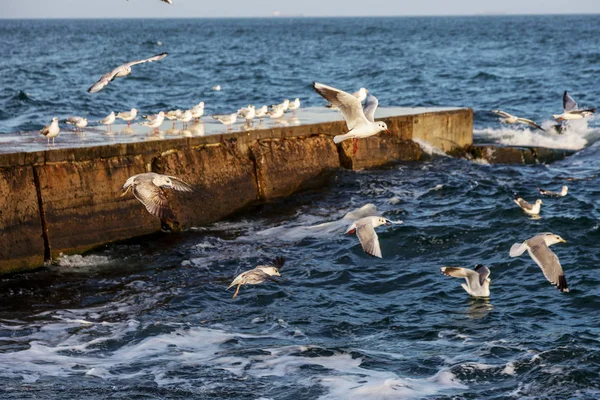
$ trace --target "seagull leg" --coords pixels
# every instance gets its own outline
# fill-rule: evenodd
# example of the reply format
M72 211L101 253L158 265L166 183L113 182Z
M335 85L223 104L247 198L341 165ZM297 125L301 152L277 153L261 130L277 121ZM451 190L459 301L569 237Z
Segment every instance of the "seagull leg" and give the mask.
M234 294L232 298L233 299L235 299L238 294L239 291L241 287L241 283L240 285L239 283Z
M358 139L354 138L352 139L353 143L353 155L355 155L357 153L358 149Z

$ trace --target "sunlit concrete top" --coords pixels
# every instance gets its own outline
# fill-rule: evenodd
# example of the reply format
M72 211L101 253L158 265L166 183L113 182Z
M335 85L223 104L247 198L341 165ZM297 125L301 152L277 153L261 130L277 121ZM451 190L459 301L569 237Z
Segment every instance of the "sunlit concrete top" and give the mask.
M279 120L265 119L261 122L255 119L253 126L248 126L242 118L238 117L238 122L232 126L232 130L228 131L224 125L208 116L203 117L199 123L191 124L184 130L178 121L174 129L172 122L165 120L160 130L156 132L149 128L139 125L139 121L129 127L125 124L113 124L110 131L104 126L89 126L82 132L76 132L71 125L61 124L61 131L56 140L56 149L75 148L121 143L127 143L174 139L180 137L199 137L213 135L220 135L235 132L243 132L292 126L308 125L342 120L342 116L338 111L325 108L304 108L296 111L295 116L290 113L285 114L285 118ZM0 153L34 152L48 150L46 138L36 131L10 134L0 134ZM377 109L377 118L384 118L394 116L413 115L444 111L458 110L460 108L420 108L389 107Z

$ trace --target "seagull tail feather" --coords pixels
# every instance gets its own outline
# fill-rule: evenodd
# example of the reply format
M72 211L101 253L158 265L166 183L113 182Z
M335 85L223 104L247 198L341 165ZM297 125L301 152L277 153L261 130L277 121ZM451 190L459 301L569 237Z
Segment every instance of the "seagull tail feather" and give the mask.
M352 138L353 137L349 134L343 134L345 135L340 135L334 136L333 140L335 144L338 144L345 140Z

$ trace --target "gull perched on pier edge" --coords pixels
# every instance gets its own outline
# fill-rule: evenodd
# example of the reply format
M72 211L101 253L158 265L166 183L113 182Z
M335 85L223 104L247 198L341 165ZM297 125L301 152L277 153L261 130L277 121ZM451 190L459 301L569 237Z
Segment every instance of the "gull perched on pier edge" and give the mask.
M354 144L353 153L355 154L358 148L358 138L364 138L375 135L382 131L390 132L385 122L374 122L374 114L378 104L377 99L372 95L368 97L364 110L359 99L348 93L335 88L314 82L313 87L316 92L329 101L340 110L347 124L349 132L345 134L333 137L336 144L348 139L352 139Z
M489 278L490 274L490 270L482 264L476 264L473 270L459 267L441 267L441 271L444 275L459 278L465 278L466 282L461 284L461 285L467 293L474 297L489 297L490 293L490 289L489 286L491 282Z
M48 141L48 147L50 144L50 138L52 138L52 144L55 145L54 141L55 139L58 135L60 131L59 123L59 119L55 116L52 120L51 124L44 127L40 132L40 134L46 137Z
M101 90L111 82L118 77L123 77L132 73L131 68L132 66L144 63L158 61L163 59L169 54L165 52L145 59L129 62L121 65L101 77L98 82L91 86L88 90L89 93L95 93Z
M548 246L558 243L566 243L566 241L558 235L549 232L539 234L521 243L515 243L511 248L509 253L510 257L519 257L526 249L534 261L538 264L547 280L557 287L560 292L569 292L568 285L558 258Z

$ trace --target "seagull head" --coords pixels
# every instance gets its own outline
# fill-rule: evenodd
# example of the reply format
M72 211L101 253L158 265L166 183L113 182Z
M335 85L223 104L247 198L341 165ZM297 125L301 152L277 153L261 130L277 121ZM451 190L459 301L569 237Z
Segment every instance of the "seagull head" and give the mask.
M380 131L384 131L388 133L391 133L388 128L386 123L381 121L380 121L376 123L380 129Z
M173 188L173 183L170 177L168 176L162 175L158 175L153 179L153 183L157 186L160 187Z
M545 233L543 237L546 244L548 246L559 243L565 243L567 242L563 238L558 235L551 233Z
M567 194L568 192L568 186L564 185L566 186L562 186L561 193L563 196Z
M52 122L54 123L58 123L58 119L59 121L58 117L53 117Z
M277 268L273 266L264 266L260 267L260 269L267 274L273 276L281 276L279 271L278 268Z
M543 205L543 203L541 199L537 199L535 203L537 205Z

